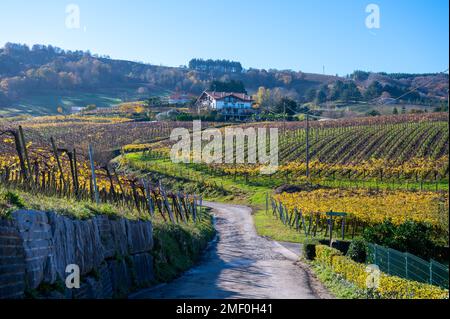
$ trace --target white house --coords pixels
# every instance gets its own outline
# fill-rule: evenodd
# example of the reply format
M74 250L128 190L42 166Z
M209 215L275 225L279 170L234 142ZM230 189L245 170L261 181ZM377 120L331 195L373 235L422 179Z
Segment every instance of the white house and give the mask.
M234 118L243 119L255 113L252 107L254 101L251 97L243 93L226 92L204 91L197 100L196 104L199 111L204 110L216 111L228 118Z

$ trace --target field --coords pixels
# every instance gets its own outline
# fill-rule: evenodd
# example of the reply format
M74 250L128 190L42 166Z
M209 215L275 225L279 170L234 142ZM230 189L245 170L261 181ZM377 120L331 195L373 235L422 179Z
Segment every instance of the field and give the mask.
M301 212L309 222L309 215L319 214L321 231L326 223L325 211L347 211L350 225L356 224L358 235L367 226L380 223L388 218L398 225L408 220L429 223L444 231L448 222L448 127L445 114L421 114L347 120L310 122L310 145L310 176L306 178L305 122L255 123L256 127L277 126L280 132L280 168L272 175L259 174L260 165L236 164L173 164L168 155L171 143L164 141L152 144L130 146L129 152L120 159L120 166L139 174L139 172L162 180L177 189L187 188L191 191L201 193L208 199L249 204L256 208L255 223L260 234L284 241L303 241L306 235L295 227L295 211ZM266 212L266 196L273 197L275 202L282 204L290 223ZM355 235L350 227L346 235ZM249 128L252 124L245 124L243 128ZM243 148L248 151L246 143Z
M329 118L336 118L349 117L364 116L369 113L374 111L386 116L387 115L392 115L394 111L394 107L398 113L402 113L403 108L405 113L409 113L413 110L421 112L433 112L433 107L428 105L406 104L382 104L384 103L376 104L372 104L368 102L346 103L342 102L328 102L320 107L315 106L314 109L322 111L322 116Z
M40 90L39 92L31 93L21 98L19 102L14 102L11 106L0 109L0 116L12 116L28 114L33 116L52 115L57 114L57 108L62 107L66 113L70 113L71 107L84 107L93 103L98 107L110 107L128 101L132 101L147 98L148 94L143 95L137 92L139 86L138 85L128 88L121 87L117 88L105 88L94 90L91 92L81 91L83 92L71 91ZM161 92L153 92L153 94L161 94Z

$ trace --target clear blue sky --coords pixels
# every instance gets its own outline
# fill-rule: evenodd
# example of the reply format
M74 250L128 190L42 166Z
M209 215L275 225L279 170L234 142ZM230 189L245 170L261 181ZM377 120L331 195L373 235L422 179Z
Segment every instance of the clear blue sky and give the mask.
M80 49L117 58L174 66L185 64L193 57L208 58L222 58L240 61L246 67L289 69L320 73L324 64L326 73L344 75L356 69L393 72L437 72L448 68L449 52L449 35L448 0L266 0L135 0L131 1L107 0L73 0L69 1L45 0L36 1L22 0L0 0L0 46L7 42L50 44L66 49ZM365 24L366 16L365 7L371 3L378 4L380 9L380 29L368 29ZM76 3L80 9L80 29L66 29L66 5Z

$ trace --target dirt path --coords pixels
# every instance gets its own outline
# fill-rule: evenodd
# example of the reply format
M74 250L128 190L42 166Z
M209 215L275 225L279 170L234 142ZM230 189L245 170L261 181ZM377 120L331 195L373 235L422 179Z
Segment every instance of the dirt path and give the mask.
M138 292L129 298L202 298L206 299L211 298L217 299L228 298L279 298L302 299L319 298L311 286L311 278L305 270L294 264L297 259L296 254L279 244L256 235L250 208L243 206L212 203L203 203L212 208L215 216L218 238L206 252L199 264L172 282Z

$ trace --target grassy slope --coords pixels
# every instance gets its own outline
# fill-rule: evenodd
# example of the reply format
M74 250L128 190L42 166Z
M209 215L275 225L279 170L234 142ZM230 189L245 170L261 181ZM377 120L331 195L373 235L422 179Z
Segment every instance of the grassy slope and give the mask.
M90 92L76 92L78 91L64 92L52 90L41 91L22 97L18 102L14 102L10 107L0 108L0 115L5 116L12 116L25 114L34 116L41 115L56 114L58 106L62 107L68 112L72 106L82 107L93 103L99 107L110 107L121 103L125 101L136 100L149 97L146 95L141 95L137 93L138 86L130 88L108 88L100 89ZM156 92L159 94L162 92Z
M91 202L79 201L73 199L53 197L41 195L10 188L0 185L0 217L7 217L9 213L18 209L28 209L42 211L53 211L72 218L85 219L90 218L98 214L120 216L131 219L148 219L148 216L141 214L135 210L128 207L105 204L101 204L97 205Z

